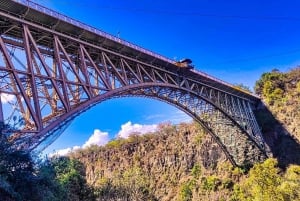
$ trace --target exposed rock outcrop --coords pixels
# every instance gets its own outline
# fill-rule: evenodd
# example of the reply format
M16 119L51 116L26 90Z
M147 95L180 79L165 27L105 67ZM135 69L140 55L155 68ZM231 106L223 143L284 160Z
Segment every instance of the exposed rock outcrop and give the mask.
M217 166L218 162L226 160L225 156L222 151L209 135L205 134L203 130L196 122L192 124L181 124L177 126L166 124L161 126L160 130L156 133L142 136L131 136L124 144L122 140L116 140L103 147L98 147L94 146L84 150L78 151L72 155L77 158L86 165L87 175L87 179L89 183L95 186L102 185L98 182L104 179L113 177L113 175L133 167L139 167L146 173L148 178L151 178L150 187L157 199L162 200L170 200L174 199L178 196L180 184L188 179L191 173L191 171L196 164L208 171L213 171Z

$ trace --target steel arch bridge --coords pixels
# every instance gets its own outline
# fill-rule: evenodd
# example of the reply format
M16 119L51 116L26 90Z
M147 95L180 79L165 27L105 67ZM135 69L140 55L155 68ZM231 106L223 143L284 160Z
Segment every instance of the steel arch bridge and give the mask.
M185 112L202 125L220 146L233 165L242 165L265 159L267 155L267 148L253 113L253 108L260 102L259 98L236 88L231 85L199 71L180 68L174 64L175 62L162 56L110 35L27 0L0 0L0 123L12 126L1 128L17 146L31 150L43 144L48 145L54 141L75 117L97 104L108 99L129 96L139 96L158 99L174 106Z

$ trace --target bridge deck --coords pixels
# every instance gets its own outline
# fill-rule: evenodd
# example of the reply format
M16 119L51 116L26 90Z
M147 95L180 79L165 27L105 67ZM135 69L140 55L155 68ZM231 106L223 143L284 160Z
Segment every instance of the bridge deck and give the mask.
M1 13L8 13L20 19L23 19L27 21L52 30L61 33L71 36L81 41L85 41L111 51L116 52L127 57L165 69L174 72L178 72L178 68L174 63L174 61L151 51L145 49L119 38L99 30L95 28L73 19L47 8L30 1L24 0L0 0L0 33L15 38L22 38L22 29L18 29L15 24L9 22ZM202 80L200 81L206 83L209 85L235 95L241 97L254 101L258 101L259 97L241 90L236 89L233 85L196 70L182 70L181 73L191 79ZM36 34L41 34L39 42L38 40L39 45L49 48L51 37L45 33L36 30ZM70 47L69 51L76 51ZM11 28L6 29L9 25Z

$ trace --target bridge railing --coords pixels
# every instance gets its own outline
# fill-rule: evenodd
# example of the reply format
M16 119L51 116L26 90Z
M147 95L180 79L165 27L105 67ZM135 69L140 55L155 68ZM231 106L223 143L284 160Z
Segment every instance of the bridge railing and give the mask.
M61 20L88 31L116 42L126 46L134 49L138 51L154 57L169 63L173 64L176 62L173 60L168 58L154 52L141 47L120 38L107 33L96 28L86 24L62 14L43 6L29 0L12 0L33 9L53 17ZM191 71L197 74L217 82L230 87L237 89L231 84L214 77L207 74L203 72L198 70L192 69ZM243 91L244 92L256 97L258 97L253 94L251 94L247 92Z
M112 35L98 29L86 24L79 21L71 18L67 16L45 7L38 4L29 0L12 0L14 1L22 4L38 11L53 17L81 28L93 33L111 40L139 51L162 60L171 63L172 63L176 62L172 60L163 56L141 47L131 43L118 37Z
M210 79L214 81L230 87L236 89L234 90L238 90L242 92L250 95L259 99L260 99L260 97L254 94L242 89L238 88L233 85L229 83L219 79L208 74L198 70L192 69L191 70L191 71L197 74Z

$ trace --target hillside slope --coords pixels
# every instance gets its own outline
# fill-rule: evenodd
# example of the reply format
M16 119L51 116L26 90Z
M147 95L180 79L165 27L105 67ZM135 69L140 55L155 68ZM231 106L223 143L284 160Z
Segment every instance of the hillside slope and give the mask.
M148 198L150 195L158 200L177 200L180 195L180 190L190 179L193 169L202 173L201 175L212 175L217 170L218 162L222 161L230 170L232 167L226 160L225 156L221 150L203 130L196 122L191 124L181 124L176 126L168 124L161 125L159 131L155 133L142 136L133 135L127 140L121 139L112 141L104 147L93 146L83 150L78 151L72 154L72 157L76 158L86 165L88 183L101 189L110 183L114 183L120 179L120 174L132 171L141 173L138 177L144 176L144 180L147 184L147 195L141 195L141 200ZM194 196L201 193L198 189ZM218 180L221 184L221 176ZM226 198L226 192L222 197Z
M155 133L140 136L136 134L126 139L115 139L103 147L94 146L71 153L70 157L83 163L86 168L86 180L94 189L97 200L137 200L190 201L209 200L213 201L222 200L240 201L247 200L300 200L300 166L291 164L300 164L300 148L297 142L300 138L300 68L296 68L287 73L282 73L276 70L263 74L261 78L256 84L256 93L261 96L266 106L259 109L256 114L264 135L273 152L275 159L268 159L264 163L255 165L249 171L233 167L228 161L218 146L212 139L197 123L173 125L167 124L160 125L160 129ZM286 168L280 170L278 166L277 159L280 167Z
M284 167L290 164L300 164L300 147L299 143L300 139L300 67L296 67L288 72L280 72L276 69L271 72L264 73L256 83L255 90L257 94L261 96L265 106L257 111L256 112L258 121L261 126L264 135L267 142L270 146L274 155L279 161L280 165Z
M272 201L291 201L300 199L300 165L289 165L285 172L278 168L278 164L276 159L268 159L263 163L254 165L249 172L247 170L232 166L226 159L220 148L208 137L196 122L191 124L181 124L176 126L170 125L162 125L159 131L155 133L142 136L134 135L127 139L120 139L112 141L107 145L103 147L93 146L86 149L76 151L69 156L73 159L78 160L85 166L86 172L85 174L88 184L92 186L94 194L98 201L173 201L218 201L222 200L241 201L257 200Z
M258 95L260 95L265 103L269 108L273 115L282 123L289 133L293 135L300 141L300 67L296 67L288 72L280 72L276 69L271 72L265 73L262 75L260 79L256 82L255 91Z

